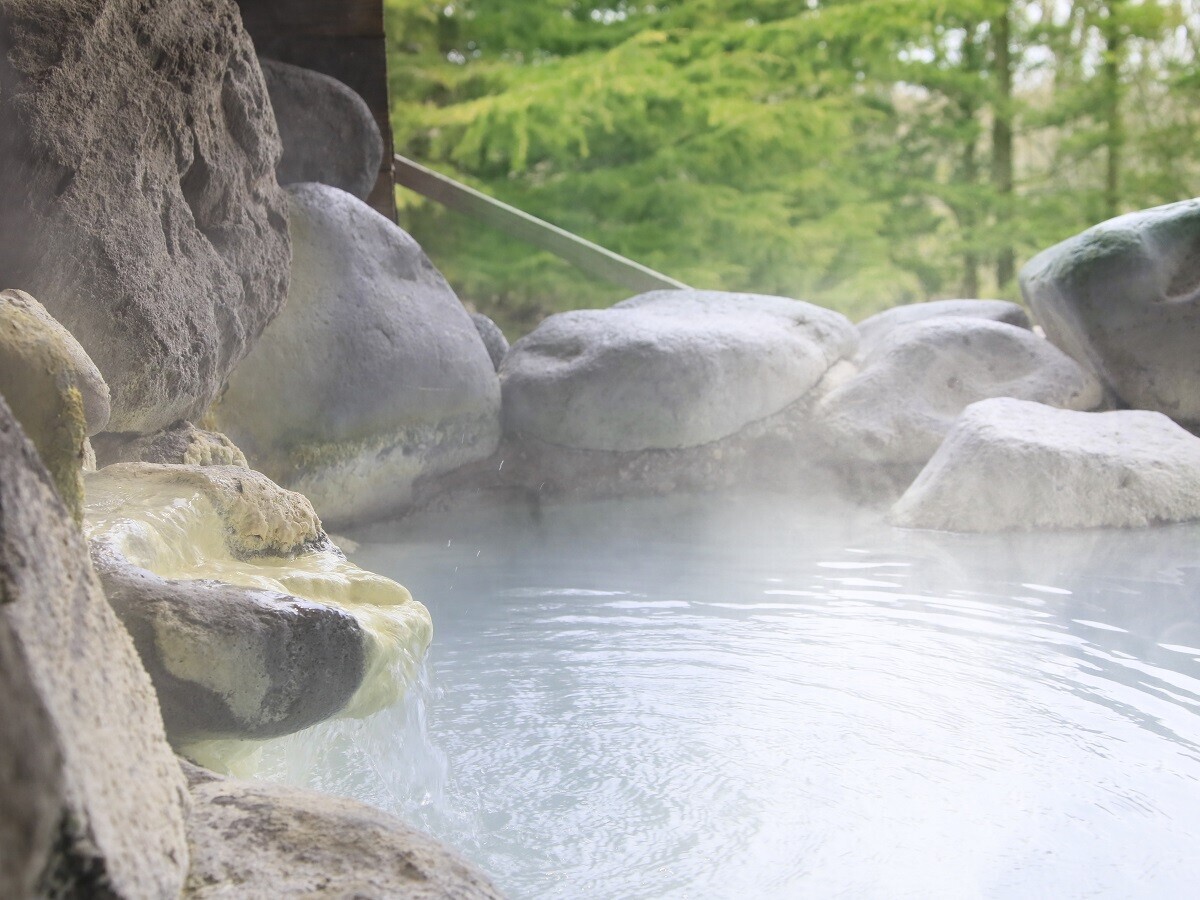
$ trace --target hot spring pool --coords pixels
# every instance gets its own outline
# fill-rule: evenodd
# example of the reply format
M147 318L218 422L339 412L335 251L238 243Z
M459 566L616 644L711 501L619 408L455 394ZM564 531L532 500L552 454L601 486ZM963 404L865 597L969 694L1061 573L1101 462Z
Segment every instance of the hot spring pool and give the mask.
M399 580L430 608L437 629L427 679L406 704L363 723L331 723L269 745L263 763L267 776L345 794L385 807L458 847L514 898L1077 897L1194 897L1200 869L1200 526L1028 535L974 536L892 530L874 513L825 500L715 495L498 509L418 518L354 533L356 563Z

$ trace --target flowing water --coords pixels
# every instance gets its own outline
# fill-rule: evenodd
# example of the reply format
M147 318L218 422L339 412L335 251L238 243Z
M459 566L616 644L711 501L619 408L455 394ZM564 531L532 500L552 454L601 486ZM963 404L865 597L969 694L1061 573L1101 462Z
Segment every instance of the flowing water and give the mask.
M716 495L530 508L526 505L414 519L358 532L356 563L403 582L433 612L435 635L427 679L403 706L361 723L331 723L268 747L264 764L271 776L358 797L388 808L463 850L513 898L1076 897L1193 897L1200 874L1200 526L1026 535L977 536L892 530L875 514L825 499Z

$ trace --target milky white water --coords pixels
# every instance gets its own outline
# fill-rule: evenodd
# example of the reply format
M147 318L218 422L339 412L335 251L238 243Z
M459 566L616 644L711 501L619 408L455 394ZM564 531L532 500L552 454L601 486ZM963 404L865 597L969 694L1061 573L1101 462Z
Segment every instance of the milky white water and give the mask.
M712 496L547 506L538 516L526 506L416 519L349 535L362 543L354 562L400 581L431 609L435 625L429 680L406 704L364 723L331 723L268 748L265 769L275 777L343 793L385 806L463 850L513 898L1076 897L1194 897L1200 871L1200 527L977 537L891 529L872 513L830 502L767 496Z

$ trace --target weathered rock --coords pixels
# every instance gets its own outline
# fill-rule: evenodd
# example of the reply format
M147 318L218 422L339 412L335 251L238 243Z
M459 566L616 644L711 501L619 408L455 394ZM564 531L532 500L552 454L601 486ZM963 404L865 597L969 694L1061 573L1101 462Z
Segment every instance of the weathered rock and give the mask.
M834 363L853 352L858 338L852 324L841 315L797 300L755 295L684 290L650 292L623 302L607 310L586 310L553 315L513 346L502 365L505 427L509 434L578 449L625 451L685 448L718 440L786 408L806 394Z
M815 411L833 449L834 458L843 468L860 469L878 464L903 470L905 483L930 458L961 411L971 403L991 397L1015 397L1073 409L1093 409L1102 402L1102 390L1097 380L1055 347L1026 329L980 318L938 317L897 327L875 349L856 376L828 392Z
M4 321L6 333L19 327L29 339L52 344L60 351L75 386L80 392L88 435L94 435L103 430L110 417L111 409L109 388L94 363L71 333L55 320L37 300L24 291L16 290L0 290L0 321Z
M365 200L378 178L384 147L378 126L366 102L348 86L329 76L297 66L263 58L260 62L283 145L283 154L276 171L280 184L318 182L336 187Z
M490 455L499 439L499 383L488 354L466 310L415 242L398 227L349 194L326 185L310 184L290 187L295 252L289 304L234 375L215 413L218 422L258 467L280 483L305 493L330 524L377 517L400 509L411 500L413 482Z
M498 373L502 362L509 349L509 344L503 332L495 322L485 315L476 312L471 314L471 318L486 348L495 369Z
M1113 218L1043 252L1030 261L1019 274L1022 291L1050 340L1096 372L1127 406L1160 411L1185 424L1200 425L1200 298L1200 200L1190 200Z
M400 900L493 900L502 897L486 876L441 843L382 812L355 802L275 785L255 784L215 778L196 778L188 827L192 864L183 896L198 899L338 896Z
M100 435L93 441L98 465L105 466L122 462L141 462L176 465L223 466L230 465L250 468L241 450L226 435L196 428L191 422L181 421L153 435L107 433Z
M81 469L86 456L87 430L85 395L91 400L95 416L103 412L97 408L102 398L91 376L99 377L86 355L70 335L31 297L20 292L6 291L0 294L0 388L12 412L36 447L51 475L60 495L77 520L81 514L82 502Z
M0 7L0 45L12 48L0 57L0 275L0 280L29 290L76 337L97 365L112 392L111 431L152 432L180 419L198 416L285 298L289 250L285 199L274 178L279 143L258 64L233 0L6 0Z
M89 476L87 529L95 562L112 605L129 630L158 692L169 736L176 745L221 738L265 738L290 733L336 715L365 715L398 698L412 678L432 635L428 613L401 585L353 566L329 541L306 498L272 484L264 475L238 467L119 464Z
M1161 414L1147 411L1075 412L1008 398L987 400L968 406L930 462L891 510L892 523L907 527L962 531L988 531L1135 526L1200 519L1200 440Z
M891 308L865 319L857 324L860 340L857 356L862 360L870 355L884 338L897 327L930 318L950 316L987 319L1027 329L1032 327L1027 313L1020 305L1006 301L973 299L955 299L916 303Z
M9 704L33 689L42 712L22 704L26 720L36 729L38 718L48 718L52 736L39 748L42 764L24 760L36 806L55 801L52 847L46 848L45 809L31 811L28 798L16 800L33 829L18 841L39 857L20 861L17 879L27 883L31 873L38 872L37 896L90 897L173 897L179 893L188 864L184 826L184 783L167 743L153 690L128 636L107 604L88 561L85 541L70 519L32 445L21 433L5 403L0 404L0 615L0 641L7 641L0 673ZM8 841L0 852L1 872L11 873ZM0 785L12 783L8 770L0 772ZM2 731L18 726L5 714ZM53 771L55 756L62 764L57 777ZM6 803L1 818L7 820L12 810ZM7 787L0 787L0 796L13 797Z

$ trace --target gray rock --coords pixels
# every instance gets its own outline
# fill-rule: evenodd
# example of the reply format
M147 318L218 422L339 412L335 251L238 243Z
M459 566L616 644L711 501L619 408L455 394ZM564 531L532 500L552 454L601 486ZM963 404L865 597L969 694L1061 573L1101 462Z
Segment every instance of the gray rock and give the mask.
M1127 406L1160 411L1187 425L1200 425L1200 314L1200 200L1190 200L1117 217L1094 227L1037 255L1020 271L1021 290L1050 340L1096 372Z
M827 434L836 460L853 469L876 464L907 467L909 479L932 455L961 411L971 403L991 397L1015 397L1073 409L1094 409L1103 399L1099 382L1058 349L1026 329L981 318L937 317L896 327L864 361L859 374L828 392L817 405L816 416Z
M486 876L440 842L379 811L356 802L275 785L255 784L202 776L195 779L188 828L192 863L183 897L204 900L220 898L333 897L390 898L394 900L496 900L502 897Z
M469 314L486 348L495 369L498 372L505 356L509 349L509 344L503 332L489 317L477 312Z
M131 635L158 694L167 733L173 745L220 738L261 739L289 734L336 715L350 702L366 672L366 645L361 626L350 613L278 592L241 587L210 580L167 580L132 564L109 546L93 543L93 558L109 601Z
M13 324L13 313L21 314L30 325L35 321L42 326L39 330L40 340L54 342L67 362L67 367L74 386L80 392L88 435L94 435L103 430L110 418L111 408L109 389L97 367L80 344L35 298L20 290L0 290L0 319Z
M248 462L242 452L226 435L196 428L191 422L182 421L152 435L109 433L99 435L93 442L98 466L104 466L124 462L141 462L180 465L231 465L249 468Z
M552 315L512 347L501 369L506 431L512 435L578 449L632 451L696 446L725 438L755 421L774 415L804 396L834 363L853 352L858 338L852 324L840 314L796 300L755 295L685 290L642 294L606 310L586 310Z
M398 227L349 194L326 185L312 184L290 187L295 253L288 309L266 330L260 343L238 369L215 412L219 424L261 470L280 483L306 494L330 525L389 514L411 502L413 482L491 455L499 440L499 383L488 354L468 313L416 243Z
M870 355L882 340L897 327L930 318L952 316L987 319L1027 329L1032 327L1027 313L1020 305L1006 301L973 299L952 299L910 304L891 308L859 322L857 326L860 337L858 356L861 360Z
M1161 414L1147 411L1073 412L1013 399L991 399L971 405L960 417L936 454L891 511L892 523L907 527L976 532L1065 528L1126 527L1200 519L1200 440Z
M0 796L6 797L2 821L15 809L33 828L18 842L39 856L20 861L16 880L27 883L32 872L40 874L36 896L107 897L173 897L180 892L188 862L184 825L184 781L166 740L153 689L129 638L106 601L87 559L87 548L32 446L0 400L0 598L0 641L5 642L0 672L9 704L33 691L42 710L22 704L24 719L37 729L49 720L52 736L40 748L46 769L24 756L30 748L17 746L33 797L13 797L11 771L0 769ZM48 848L45 830L49 803L58 803L53 812L53 844ZM5 842L0 872L13 877ZM18 726L5 714L1 731ZM56 777L55 756L62 764Z
M111 389L111 431L153 432L182 418L197 418L215 397L227 375L285 300L289 253L286 201L273 175L280 148L257 60L233 0L64 0L11 3L0 4L0 32L12 38L12 48L0 55L0 271L4 281L32 292L87 351Z
M365 201L378 177L385 146L377 124L366 102L347 85L327 75L278 61L261 58L260 62L283 145L283 155L276 170L280 184L318 182L337 187Z

